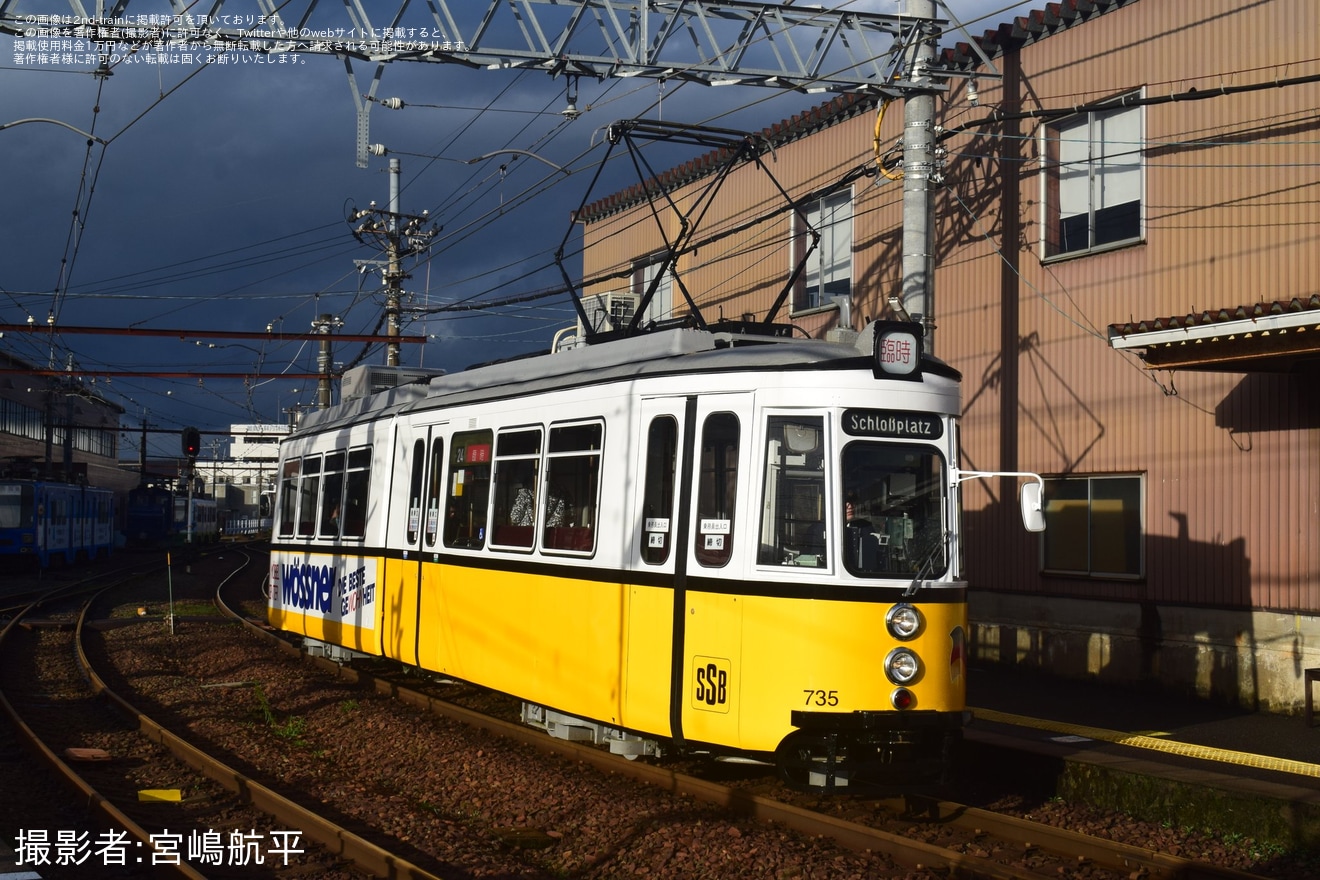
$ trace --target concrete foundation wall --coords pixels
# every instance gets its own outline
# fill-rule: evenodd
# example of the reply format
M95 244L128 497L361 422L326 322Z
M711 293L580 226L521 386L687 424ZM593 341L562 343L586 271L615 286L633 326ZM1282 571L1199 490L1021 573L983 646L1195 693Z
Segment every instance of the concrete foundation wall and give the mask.
M1320 617L1273 612L1219 611L1187 607L972 592L970 606L973 663L1016 666L1068 678L1085 678L1120 684L1148 684L1176 693L1240 705L1248 709L1278 713L1300 713L1304 704L1303 669L1320 666Z

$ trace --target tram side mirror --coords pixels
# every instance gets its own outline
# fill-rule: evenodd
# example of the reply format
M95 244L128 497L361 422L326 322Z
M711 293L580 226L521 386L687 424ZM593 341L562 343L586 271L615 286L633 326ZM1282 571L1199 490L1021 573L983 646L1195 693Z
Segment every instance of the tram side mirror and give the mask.
M1020 495L1021 514L1024 526L1030 532L1042 532L1045 528L1045 522L1042 501L1042 486L1041 482L1031 481L1022 485Z

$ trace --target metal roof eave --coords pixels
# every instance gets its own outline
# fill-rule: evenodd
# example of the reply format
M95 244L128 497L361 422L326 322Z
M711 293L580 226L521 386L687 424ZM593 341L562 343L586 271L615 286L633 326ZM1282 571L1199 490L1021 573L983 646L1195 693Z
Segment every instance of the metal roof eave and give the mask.
M1218 321L1188 326L1151 330L1142 330L1126 333L1114 326L1109 327L1109 340L1111 347L1122 350L1169 343L1211 339L1286 330L1295 328L1320 330L1320 314L1313 310L1263 315L1227 321Z
M1262 370L1290 371L1300 360L1320 359L1320 314L1312 309L1300 312L1264 315L1229 321L1219 321L1189 326L1124 333L1117 325L1109 327L1109 344L1116 350L1145 349L1143 358L1148 369L1220 370L1230 372L1250 372Z

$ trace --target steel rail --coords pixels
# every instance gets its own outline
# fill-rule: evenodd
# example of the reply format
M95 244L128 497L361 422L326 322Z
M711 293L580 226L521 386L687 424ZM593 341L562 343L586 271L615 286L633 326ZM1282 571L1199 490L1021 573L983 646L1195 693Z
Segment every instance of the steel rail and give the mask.
M138 725L139 732L147 739L163 747L172 755L258 809L271 815L278 821L297 828L310 839L325 847L329 851L376 875L404 880L442 880L438 876L350 831L237 771L194 746L145 714L109 687L96 671L83 649L81 619L77 634L78 660L94 692L104 697ZM251 564L252 554L239 550L243 562L222 581L220 587Z
M124 831L147 853L156 849L152 836L111 801L101 794L44 742L19 714L0 686L0 707L9 720L22 744L37 756L106 824ZM152 867L162 872L190 880L206 880L206 876L188 865L164 863ZM34 602L29 608L16 613L0 633L0 646L16 627L20 626L28 611L40 604ZM89 603L80 614L77 625L80 629Z

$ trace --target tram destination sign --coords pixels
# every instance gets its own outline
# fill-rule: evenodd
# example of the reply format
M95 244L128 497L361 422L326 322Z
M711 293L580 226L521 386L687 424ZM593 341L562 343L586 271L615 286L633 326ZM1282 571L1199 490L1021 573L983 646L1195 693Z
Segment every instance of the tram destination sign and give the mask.
M877 379L902 379L918 381L922 378L921 361L923 346L923 328L920 323L909 321L878 321L873 325L874 341L872 370Z
M943 422L938 414L910 411L866 409L846 409L843 414L842 424L845 433L852 436L931 440L939 439L943 434Z

